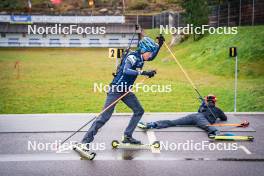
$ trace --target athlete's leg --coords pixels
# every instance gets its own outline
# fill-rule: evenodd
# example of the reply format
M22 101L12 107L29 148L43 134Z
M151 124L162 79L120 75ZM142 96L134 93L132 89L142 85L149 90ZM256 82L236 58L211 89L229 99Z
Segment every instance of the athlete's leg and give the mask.
M195 124L194 119L195 114L191 114L186 116L185 116L181 118L173 120L163 120L157 121L152 124L154 124L154 128L157 128L158 129L170 127L184 125L193 125Z
M115 105L113 105L94 121L92 125L87 132L84 137L82 141L82 143L89 143L93 141L94 139L94 137L97 133L98 129L100 129L110 118L111 117L115 107ZM121 96L123 94L117 93L108 93L107 96L106 101L104 107L104 109L110 105L113 102Z
M137 125L139 121L143 115L144 114L144 110L137 98L131 91L128 95L123 98L122 99L122 100L129 108L133 110L133 115L124 133L125 136L129 136L132 137L132 134Z
M198 113L196 116L195 121L196 125L202 129L208 132L209 136L210 134L214 135L219 133L218 129L212 126L208 126L210 123L202 113Z

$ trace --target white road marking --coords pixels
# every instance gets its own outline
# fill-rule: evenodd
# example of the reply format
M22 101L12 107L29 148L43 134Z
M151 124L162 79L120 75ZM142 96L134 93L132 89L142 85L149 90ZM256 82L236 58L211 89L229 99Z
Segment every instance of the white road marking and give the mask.
M245 153L249 155L252 154L245 146L241 145L238 147L243 150Z
M70 153L71 152L73 147L71 146L67 147L61 146L59 146L56 152L57 153Z
M157 139L155 135L154 131L148 131L146 132L148 137L149 143L150 144L151 144L156 141L157 141ZM152 153L160 153L160 148L154 148L152 145L151 149Z

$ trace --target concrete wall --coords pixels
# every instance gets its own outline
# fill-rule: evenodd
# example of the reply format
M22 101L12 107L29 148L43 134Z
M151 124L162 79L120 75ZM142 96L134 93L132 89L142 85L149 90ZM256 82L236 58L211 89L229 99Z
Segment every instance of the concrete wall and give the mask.
M0 47L127 47L129 44L132 38L133 34L116 34L94 35L28 35L24 34L6 33L7 34L2 34L0 38ZM137 46L138 39L139 38L135 37L132 44L132 48Z

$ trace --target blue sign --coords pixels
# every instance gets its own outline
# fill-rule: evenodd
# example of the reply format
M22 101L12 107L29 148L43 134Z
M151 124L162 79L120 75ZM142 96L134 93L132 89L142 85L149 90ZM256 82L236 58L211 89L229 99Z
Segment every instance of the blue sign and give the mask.
M23 23L24 25L24 23L29 24L27 23L32 23L32 21L31 16L27 15L12 15L10 16L11 22L12 23L21 23L19 24Z

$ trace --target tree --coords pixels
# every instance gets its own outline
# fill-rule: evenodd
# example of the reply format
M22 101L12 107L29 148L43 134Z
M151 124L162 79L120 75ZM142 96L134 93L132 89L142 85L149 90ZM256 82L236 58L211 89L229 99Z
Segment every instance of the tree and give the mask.
M203 25L208 24L208 21L209 9L207 0L182 0L180 4L185 11L183 15L184 17L185 22L189 24L193 24L194 27L199 27ZM200 39L203 35L193 34L194 40L196 40Z
M24 8L23 0L22 2L18 0L2 0L0 3L0 9L3 10L20 10Z

